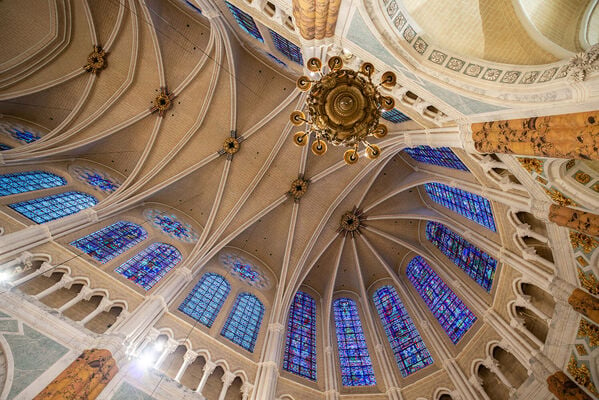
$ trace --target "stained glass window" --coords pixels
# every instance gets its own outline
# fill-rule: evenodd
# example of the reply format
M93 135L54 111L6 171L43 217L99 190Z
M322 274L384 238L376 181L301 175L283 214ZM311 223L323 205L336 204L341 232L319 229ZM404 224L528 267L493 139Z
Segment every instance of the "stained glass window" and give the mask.
M454 344L458 343L461 338L476 321L476 317L468 308L431 268L421 256L416 256L410 262L407 267L406 273L408 278L420 295Z
M287 64L275 56L269 53L266 54L277 63L282 66L287 67Z
M4 196L32 191L56 187L66 185L67 181L63 178L54 174L42 171L29 171L29 172L6 174L0 176L0 196Z
M104 174L87 168L81 167L74 167L73 172L77 178L96 189L106 192L113 192L120 186L114 182L111 178Z
M304 292L298 291L295 296L291 305L289 315L283 369L298 375L312 380L316 380L316 305L314 299Z
M443 252L445 255L487 291L491 290L497 264L497 260L473 245L445 226L436 222L428 222L426 228L426 235L427 239Z
M221 253L220 259L223 265L231 274L233 276L251 286L261 289L268 289L271 285L270 280L260 268L239 255L231 253Z
M469 170L450 148L446 147L432 148L428 146L416 146L418 147L406 148L405 152L411 156L415 160L419 162L450 168L466 171L470 171Z
M8 206L36 223L43 223L64 217L93 206L97 204L98 200L94 197L86 193L78 192L67 192L10 204Z
M272 37L273 43L278 50L288 58L293 61L303 66L303 60L301 50L298 46L291 42L281 35L274 31L269 29Z
M396 108L393 109L389 111L384 111L381 116L385 119L391 122L395 123L399 123L403 122L408 121L411 119Z
M168 244L160 243L154 243L143 250L120 266L115 269L115 271L146 290L150 289L170 270L181 261L182 257L179 251L174 247Z
M144 215L153 225L172 238L186 242L194 242L198 240L198 235L190 225L179 220L176 215L167 213L154 209L149 209L144 211Z
M428 183L424 185L427 193L433 201L455 212L460 214L469 219L495 232L496 228L490 202L485 198L475 194L439 183Z
M92 257L101 263L105 263L147 238L147 232L140 226L134 223L125 221L119 221L115 223L72 242L70 244Z
M355 302L348 298L338 298L333 302L339 358L341 368L342 384L345 386L368 386L376 384L374 372L368 350L365 337L360 320L357 307Z
M240 27L249 34L253 37L261 42L264 41L262 36L254 20L251 16L225 0L225 3L231 12Z
M211 327L213 323L231 289L230 285L225 278L218 274L212 273L205 273L178 308L181 311L207 327Z
M0 143L0 151L7 150L13 149L12 148L12 147L3 143Z
M24 143L31 143L40 139L41 137L29 131L12 128L9 132L11 136L15 139L20 141Z
M373 296L374 303L388 339L394 354L402 376L406 377L412 373L433 363L433 360L420 335L406 311L395 289L391 286L383 286L377 290Z
M253 352L256 340L265 310L264 306L257 297L249 293L241 293L236 299L231 312L220 334L249 351Z

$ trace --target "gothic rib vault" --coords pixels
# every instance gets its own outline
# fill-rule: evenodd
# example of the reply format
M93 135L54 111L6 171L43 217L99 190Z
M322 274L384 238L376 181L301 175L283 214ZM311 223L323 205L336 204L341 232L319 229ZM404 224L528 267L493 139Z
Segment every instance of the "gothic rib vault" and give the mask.
M456 35L440 39L435 23L441 2L395 1L334 2L311 23L311 2L135 0L50 1L21 0L0 2L0 49L0 143L10 148L0 152L0 175L42 170L65 179L63 185L0 196L0 258L4 272L11 274L0 292L1 338L5 374L0 398L61 398L63 370L87 374L78 354L102 371L102 379L87 383L89 398L222 399L402 399L406 400L551 399L547 377L563 369L586 395L598 395L597 325L567 304L573 287L596 295L599 257L596 238L548 222L551 202L598 214L597 162L482 154L473 147L470 123L597 109L596 80L589 67L587 81L575 83L558 77L574 51L588 50L589 41L550 42L558 28L538 23L554 19L559 10L540 12L532 0L507 13L523 25L511 32L519 41L484 49ZM400 86L391 93L404 120L386 123L391 133L377 142L383 151L376 161L362 157L353 167L343 164L343 148L332 147L321 157L293 145L290 112L301 107L306 97L294 87L303 66L293 61L293 44L303 57L341 55L351 68L371 60L379 72L391 68L398 72ZM431 355L432 363L403 376L372 298L378 289L393 286ZM477 319L456 341L442 327L408 278L408 265L417 255L423 258ZM362 387L343 384L333 303L342 298L356 302L375 381ZM306 379L283 368L289 312L298 289L315 299L316 379ZM498 261L487 291L427 239L427 226L438 222ZM218 313L209 324L197 322L178 307L206 273L221 274L232 287ZM121 220L136 224L145 230L145 238L102 260L73 242ZM163 276L143 285L114 270L153 242L163 243L162 255L176 248L178 263ZM265 308L254 344L246 347L223 337L234 301L240 293L251 293ZM37 225L13 204L68 191L91 194L98 202L57 220L45 209ZM483 210L464 216L433 201L424 186L435 182L489 199L496 230L481 225ZM18 362L35 356L11 343L11 334L26 343L29 328L45 338L44 374L18 375ZM403 149L421 145L450 148L467 170L419 162ZM461 70L437 63L432 50L461 55ZM503 39L485 28L496 20L486 13L476 32L491 43ZM587 38L595 28L594 13L578 3L570 18L587 15ZM293 6L300 10L302 24L316 23L317 37L300 34ZM255 268L243 271L233 268L236 259ZM457 18L443 18L439 24L451 28ZM470 2L461 12L473 19ZM138 369L140 359L156 368ZM158 342L161 351L145 359ZM475 77L469 64L482 68ZM523 81L536 71L533 84ZM514 45L529 50L511 53ZM70 206L63 200L54 211ZM405 26L395 23L401 13Z

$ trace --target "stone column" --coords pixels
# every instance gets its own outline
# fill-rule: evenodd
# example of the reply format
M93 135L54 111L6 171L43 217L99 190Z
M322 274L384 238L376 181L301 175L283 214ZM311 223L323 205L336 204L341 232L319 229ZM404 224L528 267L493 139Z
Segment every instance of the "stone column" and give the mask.
M548 219L555 224L572 229L587 235L599 236L599 215L574 209L568 207L552 204L550 207Z
M180 383L180 380L190 364L194 362L198 355L194 351L188 350L184 355L183 360L184 360L181 366L174 379L175 381Z
M173 353L179 345L179 343L169 338L161 354L155 364L154 368L159 369L168 356L169 355Z
M483 400L491 400L485 391L482 385L482 381L478 376L474 375L472 375L469 380L469 382L478 392Z
M465 400L479 400L479 394L476 388L472 385L455 360L456 359L446 359L443 364L448 375L450 379L456 388L457 393L459 393L459 398Z
M274 398L279 374L279 361L281 353L284 327L281 323L271 323L268 327L265 343L265 350L263 360L259 365L258 373L256 378L255 389L252 395L253 400L269 399Z
M39 300L57 291L58 290L67 286L73 282L73 280L70 276L63 275L63 276L60 281L59 281L50 287L35 295L34 297Z
M232 373L228 371L226 371L222 377L221 379L223 383L220 394L218 400L224 400L228 389L230 387L234 380L236 376Z
M208 359L203 367L203 374L201 379L195 391L201 395L202 395L203 388L204 388L210 375L213 373L217 365L213 362L209 360Z
M44 274L52 269L53 267L50 263L46 262L43 262L38 270L27 275L17 280L9 282L14 287L21 285L27 282Z
M104 297L94 311L93 311L77 323L84 325L91 320L101 313L108 310L113 303L108 298Z
M0 265L0 271L9 270L14 268L21 267L31 266L31 263L33 255L25 250L20 256L13 259Z
M73 306L77 303L90 295L91 295L92 290L88 287L87 286L83 286L78 294L72 299L66 303L61 306L58 310L61 313Z
M250 395L253 388L253 385L248 383L249 382L244 382L241 388L242 396L242 400L248 400Z
M483 361L483 365L488 368L491 372L495 374L504 385L509 389L510 395L513 395L516 390L511 383L503 373L498 367L497 362L489 357Z
M101 392L115 375L118 371L117 364L110 351L103 349L86 350L74 361L38 395L33 400L50 400L81 399L94 400Z
M339 397L339 393L337 385L335 366L333 347L329 344L328 346L325 346L324 353L325 375L325 396L326 400L337 400Z
M558 158L591 159L599 159L599 111L550 116L488 122L472 124L472 134L476 150L482 153L501 153L531 156Z

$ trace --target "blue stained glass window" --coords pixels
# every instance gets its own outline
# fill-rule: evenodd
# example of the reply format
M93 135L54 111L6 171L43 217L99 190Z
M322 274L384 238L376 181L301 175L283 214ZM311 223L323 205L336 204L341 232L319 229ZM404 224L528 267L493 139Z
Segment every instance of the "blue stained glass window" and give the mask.
M420 335L406 311L395 289L391 286L383 286L377 290L373 296L374 303L393 351L402 376L406 377L412 373L433 363L433 360Z
M249 293L241 293L236 299L231 312L220 334L249 351L253 352L256 340L265 310L264 306L257 297Z
M418 146L411 148L406 148L405 152L411 156L415 160L419 162L450 168L466 171L470 171L469 170L450 148L446 147L432 148L428 146Z
M42 171L29 171L29 172L6 174L0 176L0 196L4 196L32 191L62 186L67 184L67 181L63 178L54 174Z
M287 331L287 335L283 365L283 369L298 375L316 381L316 305L314 299L304 292L298 291L294 297L293 303L290 308Z
M98 200L94 197L86 193L78 192L67 192L10 204L8 206L36 223L43 223L64 217L93 206L97 204Z
M104 177L97 173L90 171L85 171L82 177L90 186L93 186L103 191L112 192L118 188L118 185L111 181L111 180Z
M23 130L21 130L13 128L10 132L10 135L15 139L20 141L24 143L31 143L40 139L41 137L31 132Z
M410 120L411 119L400 111L394 108L394 109L387 111L382 112L382 117L387 120L394 123L398 123L405 122Z
M261 42L264 41L262 36L254 20L251 16L225 0L225 3L231 12L238 24L242 29L253 37Z
M153 223L157 225L166 233L179 239L186 239L191 237L192 233L189 228L182 224L182 223L171 216L163 214L158 214L153 218Z
M335 319L337 342L341 369L342 383L345 386L368 386L376 384L375 376L358 312L356 304L353 300L346 298L338 298L333 303L333 307Z
M0 143L0 151L7 150L13 149L12 148L12 147L3 143Z
M269 29L272 37L273 43L278 50L288 58L293 61L303 66L303 60L301 50L298 46L291 42L281 35L274 31Z
M470 243L454 232L440 223L428 221L426 228L426 235L427 239L443 252L445 255L487 291L491 290L497 264L497 260Z
M277 63L282 66L287 67L287 64L275 56L269 53L266 54Z
M146 290L150 289L170 270L181 261L182 257L179 251L174 247L168 244L160 243L153 243L120 266L115 269L115 271Z
M408 278L420 295L454 344L458 343L461 338L476 321L476 317L468 308L431 268L421 256L416 256L410 262L407 267L406 273Z
M495 232L496 228L490 202L486 198L466 191L435 182L425 184L425 189L430 198L435 202Z
M231 289L230 285L225 278L218 274L212 273L205 273L187 296L178 309L189 316L207 327L211 327Z
M92 233L70 243L73 246L84 252L101 263L105 263L147 238L147 232L140 226L134 223L125 221L119 221L98 231Z

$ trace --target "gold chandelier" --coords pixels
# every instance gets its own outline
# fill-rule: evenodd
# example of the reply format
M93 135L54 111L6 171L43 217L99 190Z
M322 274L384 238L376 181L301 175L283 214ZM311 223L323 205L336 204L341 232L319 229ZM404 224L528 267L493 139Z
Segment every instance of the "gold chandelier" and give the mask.
M380 84L375 85L372 80L374 65L368 62L363 63L358 71L343 68L343 61L339 56L329 58L328 65L329 72L325 73L321 60L315 57L309 59L306 65L309 71L319 75L319 80L312 80L307 76L301 76L297 81L297 87L303 91L311 90L306 101L308 117L302 111L296 110L291 113L290 120L296 127L306 123L306 130L295 133L292 141L299 146L306 146L310 136L315 136L311 148L313 154L322 155L327 151L327 143L337 146L343 145L350 148L344 154L344 161L348 164L355 164L358 160L359 143L366 147L366 156L371 159L377 158L382 153L378 145L367 142L369 137L382 138L388 133L387 127L379 122L381 110L390 111L396 103L392 97L381 95L378 88L392 89L396 84L396 75L389 70L382 75Z

